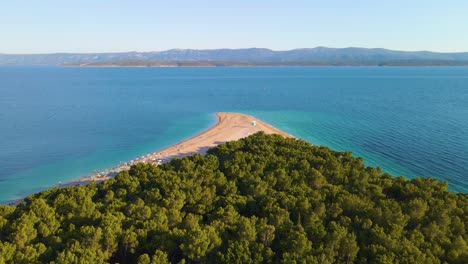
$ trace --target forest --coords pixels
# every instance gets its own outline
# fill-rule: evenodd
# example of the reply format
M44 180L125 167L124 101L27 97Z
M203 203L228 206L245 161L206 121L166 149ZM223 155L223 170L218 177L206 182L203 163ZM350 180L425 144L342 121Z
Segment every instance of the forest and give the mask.
M261 132L243 139L226 143L210 149L206 155L197 154L180 159L176 158L160 166L140 163L102 183L64 188L55 188L29 196L16 206L0 205L0 263L254 263L468 263L468 194L447 191L447 183L428 177L410 179L389 175L378 168L366 166L361 158L352 156L351 152L339 152L298 139L286 139L278 135L267 135Z

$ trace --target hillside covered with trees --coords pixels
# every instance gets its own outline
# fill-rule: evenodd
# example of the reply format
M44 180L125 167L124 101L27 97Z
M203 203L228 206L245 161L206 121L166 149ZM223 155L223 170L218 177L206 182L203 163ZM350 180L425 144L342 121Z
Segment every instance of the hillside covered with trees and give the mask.
M227 143L210 150L206 156L198 154L161 165L139 164L111 179L102 183L66 188L56 188L33 195L17 206L0 206L0 263L282 263L468 263L467 225L468 219L468 194L446 191L447 185L431 178L417 178L412 180L383 173L380 169L365 166L362 159L354 157L348 152L335 152L326 147L314 146L304 141L259 133L241 140Z

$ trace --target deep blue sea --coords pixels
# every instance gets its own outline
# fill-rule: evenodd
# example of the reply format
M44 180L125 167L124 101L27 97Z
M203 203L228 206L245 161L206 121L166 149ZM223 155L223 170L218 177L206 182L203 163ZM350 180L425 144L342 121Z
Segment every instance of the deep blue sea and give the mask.
M240 67L196 68L105 68L26 66L0 66L0 201L5 202L85 175L96 169L102 169L169 145L202 131L216 123L215 111L235 111L253 115L285 131L315 144L328 146L336 150L348 150L364 158L368 165L381 166L384 171L410 178L417 176L431 176L449 182L449 189L464 192L468 191L468 67Z

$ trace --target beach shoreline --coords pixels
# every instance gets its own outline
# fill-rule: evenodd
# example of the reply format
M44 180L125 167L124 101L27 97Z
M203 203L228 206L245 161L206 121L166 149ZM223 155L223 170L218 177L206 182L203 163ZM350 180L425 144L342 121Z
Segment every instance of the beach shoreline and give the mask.
M162 149L157 150L153 152L120 164L102 171L95 171L89 175L64 183L59 183L58 187L65 187L89 184L91 182L101 182L113 178L120 172L124 170L128 170L131 166L140 163L145 163L162 164L167 162L176 157L180 158L198 153L205 154L207 150L218 145L226 142L240 139L261 131L270 134L278 134L286 137L293 138L295 137L279 129L252 116L240 113L226 112L217 112L215 114L218 119L217 123L205 130L195 135Z
M217 123L205 130L193 136L189 137L169 146L120 164L104 170L95 170L90 174L65 183L59 182L57 186L62 188L66 187L86 185L92 182L98 183L112 178L122 171L129 170L131 166L140 163L151 163L159 165L168 162L173 158L180 158L198 153L205 154L207 150L223 143L240 139L256 133L262 131L268 134L278 134L284 137L291 138L295 137L279 129L252 116L244 114L231 112L217 112L215 114L218 119ZM23 198L6 202L10 205L16 205L22 202Z

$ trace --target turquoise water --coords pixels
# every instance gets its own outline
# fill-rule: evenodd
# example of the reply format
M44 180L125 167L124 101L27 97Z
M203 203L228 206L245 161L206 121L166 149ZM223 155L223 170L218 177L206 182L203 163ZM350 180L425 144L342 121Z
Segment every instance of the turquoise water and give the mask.
M102 169L170 145L206 129L217 121L213 114L218 111L235 111L251 114L281 129L316 144L329 146L337 150L350 150L356 155L364 157L367 164L380 166L386 171L411 178L415 176L432 176L449 182L449 189L467 192L468 151L468 67L257 67L207 68L95 68L2 66L0 70L0 201L5 202L85 175L96 169Z

